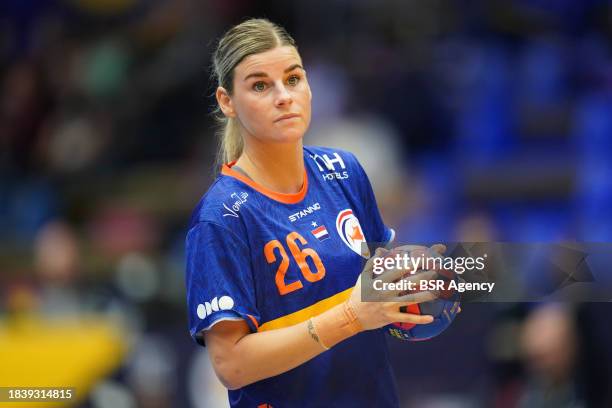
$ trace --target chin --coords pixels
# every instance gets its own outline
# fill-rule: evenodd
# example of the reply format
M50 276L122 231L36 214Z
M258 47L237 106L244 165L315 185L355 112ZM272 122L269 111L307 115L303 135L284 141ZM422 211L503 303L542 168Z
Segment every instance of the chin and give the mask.
M278 133L274 139L280 142L287 143L300 141L303 137L305 133L305 129L301 128L289 129Z

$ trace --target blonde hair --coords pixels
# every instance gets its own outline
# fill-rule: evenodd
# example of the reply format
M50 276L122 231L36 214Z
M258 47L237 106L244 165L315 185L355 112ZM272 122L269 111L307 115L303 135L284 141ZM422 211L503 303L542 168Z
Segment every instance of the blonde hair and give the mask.
M280 46L292 46L297 49L294 39L290 36L284 28L266 19L249 19L229 29L219 41L213 56L213 80L216 79L218 86L225 88L231 97L233 91L234 69L247 56L271 50ZM220 125L220 143L217 161L225 163L236 160L243 151L243 141L237 119L224 116L218 106L215 113Z

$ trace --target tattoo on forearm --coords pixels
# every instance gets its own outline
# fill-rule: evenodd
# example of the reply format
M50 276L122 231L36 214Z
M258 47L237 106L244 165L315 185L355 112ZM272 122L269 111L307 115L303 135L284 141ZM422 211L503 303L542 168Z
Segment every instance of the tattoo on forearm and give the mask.
M308 331L311 337L318 343L320 343L320 340L315 330L312 320L309 319L307 323Z

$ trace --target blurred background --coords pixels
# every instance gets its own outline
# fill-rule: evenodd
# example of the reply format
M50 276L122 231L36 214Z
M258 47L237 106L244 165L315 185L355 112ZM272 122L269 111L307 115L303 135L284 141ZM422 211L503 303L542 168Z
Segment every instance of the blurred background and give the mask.
M612 236L612 2L608 0L495 0L484 1L380 0L251 1L247 0L2 0L0 12L0 386L77 386L78 407L226 407L226 393L212 373L205 349L194 345L187 332L183 275L184 239L191 211L214 178L216 146L210 62L216 38L246 17L266 17L286 27L298 42L313 93L313 121L305 143L342 147L354 152L368 172L386 222L397 230L399 242L498 241L526 242L610 241ZM612 342L612 302L573 304L467 303L451 329L432 341L411 345L389 338L403 406L433 408L498 407L612 407L612 359L607 348ZM537 272L522 271L526 280L540 281ZM612 272L597 275L594 280L612 282Z

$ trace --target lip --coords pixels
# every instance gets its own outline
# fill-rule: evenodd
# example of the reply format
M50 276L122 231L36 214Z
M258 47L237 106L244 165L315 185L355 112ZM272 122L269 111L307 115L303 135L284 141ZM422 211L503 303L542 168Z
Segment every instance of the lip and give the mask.
M283 120L288 119L300 117L300 115L296 113L289 113L291 114L286 114L276 118L274 122L278 122Z

